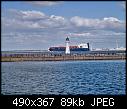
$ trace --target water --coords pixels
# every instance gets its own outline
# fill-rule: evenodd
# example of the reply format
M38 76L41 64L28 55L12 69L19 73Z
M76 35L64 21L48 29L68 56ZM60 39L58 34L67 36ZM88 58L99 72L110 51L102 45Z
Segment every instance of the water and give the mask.
M40 62L2 62L2 80L1 93L5 95L28 94L26 95L39 94L46 95L50 94L61 95L66 95L70 94L74 95L81 94L86 95L91 94L98 95L102 94L113 95L117 95L126 94L125 90L126 84L126 72L125 61L111 61L107 60L109 61L68 61Z

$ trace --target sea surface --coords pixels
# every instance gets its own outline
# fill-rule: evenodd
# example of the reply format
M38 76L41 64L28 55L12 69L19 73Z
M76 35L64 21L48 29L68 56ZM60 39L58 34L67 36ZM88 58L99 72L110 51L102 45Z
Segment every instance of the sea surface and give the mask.
M87 95L91 94L96 95L124 95L126 94L125 89L126 91L126 72L125 61L121 60L109 60L99 61L95 60L97 61L55 61L39 62L35 61L27 62L2 62L1 77L1 93L5 95L27 95L38 94L47 95L51 94L60 95L75 95L80 94Z

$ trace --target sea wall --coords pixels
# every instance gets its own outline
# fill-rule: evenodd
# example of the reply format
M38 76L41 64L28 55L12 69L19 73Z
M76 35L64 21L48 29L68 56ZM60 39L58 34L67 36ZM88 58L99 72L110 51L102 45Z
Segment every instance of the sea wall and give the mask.
M49 55L39 56L34 55L32 56L21 56L15 55L17 56L2 56L1 59L2 62L9 62L24 61L60 61L75 60L122 60L126 59L126 56L124 55L56 55L50 56L52 55L47 56Z

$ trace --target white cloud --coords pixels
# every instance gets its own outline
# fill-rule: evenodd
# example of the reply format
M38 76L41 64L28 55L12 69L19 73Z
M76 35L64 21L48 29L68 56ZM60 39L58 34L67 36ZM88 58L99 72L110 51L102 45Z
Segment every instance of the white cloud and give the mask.
M11 19L2 17L2 21L4 26L9 27L13 26L12 27L11 29L14 29L12 28L17 29L15 28L20 29L30 29L35 28L33 29L52 28L58 28L56 29L64 28L68 24L66 19L65 18L61 16L57 16L53 15L49 16L45 15L43 12L37 11L25 11L19 10L21 11L12 9L8 11L10 14L11 15L8 17L12 17Z
M24 11L20 10L10 9L9 11L8 9L8 14L11 16L8 16L14 18L12 19L26 20L35 20L38 19L36 20L42 19L48 17L42 12L33 10L31 11L27 10L29 11Z
M105 21L112 22L122 22L116 18L112 17L109 17L107 18L102 19Z
M86 27L96 29L118 29L116 30L120 29L120 30L124 28L125 24L124 22L119 20L119 19L112 17L107 17L109 18L105 17L104 19L90 19L77 16L75 16L70 19L70 20L72 23L73 24L78 27Z
M68 30L73 31L73 30L79 32L77 31L81 32L81 30L86 29L86 30L91 29L89 30L100 29L108 30L119 31L125 31L125 22L122 21L114 17L106 17L102 19L93 19L87 18L76 16L75 16L70 19L66 19L65 17L61 16L51 15L49 16L42 12L38 11L33 11L35 10L30 11L14 10L10 10L10 16L8 13L8 17L2 17L2 20L3 26L9 27L11 29L42 29L46 28L53 29L64 29Z
M64 21L64 17L60 16L51 15L50 18L58 21Z
M99 20L97 19L92 19L84 18L77 16L75 16L71 18L70 21L74 24L79 27L81 26L92 27L96 26L99 22Z
M39 11L20 11L22 15L22 18L25 19L31 19L42 18L46 17L45 14Z
M30 1L32 2L27 2L37 6L50 6L55 5L61 3L59 2L47 1Z
M15 30L15 31L20 30L26 30L24 29L28 30L27 29L37 28L40 26L36 23L34 23L30 21L24 21L16 19L5 19L2 21L2 25L3 31L8 30L12 30L10 31Z
M125 36L125 33L121 32L108 31L104 30L92 30L88 32L76 33L68 33L67 36L74 37L72 36L76 37L74 36L79 37L77 36L86 37L95 37L93 36L99 37L103 37L101 36L105 37L116 36Z
M93 35L89 32L85 32L87 33L70 33L67 35L72 36L91 36Z
M7 13L8 16L2 16L2 32L3 42L2 42L4 47L15 47L16 44L18 44L17 48L24 48L24 46L27 48L31 47L37 49L35 48L41 49L42 45L45 49L51 46L61 45L65 45L64 41L67 34L70 33L71 41L72 44L77 43L77 44L83 42L81 41L91 42L95 42L99 41L103 42L107 39L107 43L112 39L110 38L118 37L122 37L124 40L125 33L120 31L119 30L119 29L123 30L126 28L124 27L125 23L124 22L114 17L106 17L102 19L93 19L76 16L75 16L70 19L68 19L62 16L51 15L47 15L44 13L40 11L36 11L32 10L33 11L26 10L28 11L18 10L12 10Z

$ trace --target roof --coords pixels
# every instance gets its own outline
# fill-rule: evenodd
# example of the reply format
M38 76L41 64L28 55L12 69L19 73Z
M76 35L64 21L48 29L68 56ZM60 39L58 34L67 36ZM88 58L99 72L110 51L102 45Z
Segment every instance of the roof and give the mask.
M69 38L67 36L66 41L69 41Z

